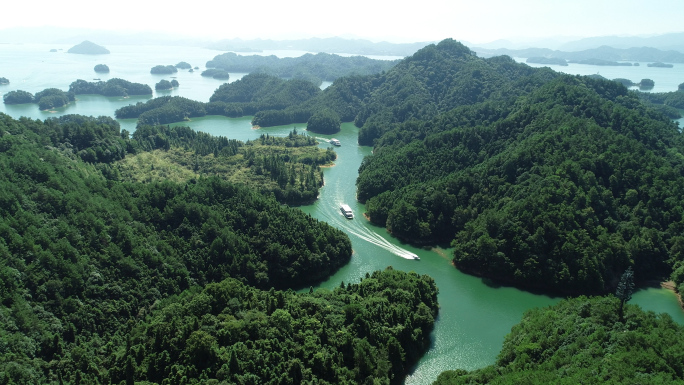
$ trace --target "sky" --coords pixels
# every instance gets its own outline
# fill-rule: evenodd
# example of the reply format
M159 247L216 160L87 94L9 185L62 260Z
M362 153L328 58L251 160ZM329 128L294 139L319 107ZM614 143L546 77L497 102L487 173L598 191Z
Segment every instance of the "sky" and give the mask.
M88 28L134 32L153 31L219 40L235 38L250 39L258 38L279 40L296 38L337 36L369 39L375 41L406 42L436 41L449 38L476 43L485 43L501 39L512 40L529 38L657 35L667 33L684 31L684 0L526 0L522 1L500 0L425 0L408 2L365 0L326 1L322 0L173 1L119 0L112 2L95 2L91 0L65 0L61 2L33 0L29 1L8 1L3 6L0 30L16 27L50 26Z

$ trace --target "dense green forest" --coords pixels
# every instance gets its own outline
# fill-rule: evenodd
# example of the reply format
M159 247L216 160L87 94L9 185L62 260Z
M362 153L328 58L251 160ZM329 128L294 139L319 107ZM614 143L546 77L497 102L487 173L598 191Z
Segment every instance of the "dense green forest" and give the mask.
M638 280L668 279L677 261L684 261L682 231L684 224L682 204L684 183L684 142L677 126L664 116L640 102L637 95L616 82L555 74L546 69L534 69L499 58L485 60L467 56L469 71L458 76L462 85L454 90L450 103L438 97L436 105L458 107L428 120L409 120L389 127L375 143L374 154L363 161L357 183L359 200L366 203L367 212L373 222L385 226L394 236L417 243L453 242L455 265L463 270L523 286L568 293L603 293L613 289L621 272L633 265ZM414 79L437 70L427 64L407 72ZM441 43L429 50L453 52L455 43ZM508 81L495 73L512 73ZM432 53L433 57L444 58L447 54ZM397 116L381 113L390 121ZM383 99L368 102L384 105ZM470 84L474 92L463 92ZM395 70L407 67L400 63ZM385 76L395 76L391 70Z
M178 71L176 66L172 65L157 65L153 67L152 67L150 71L151 74L170 74L177 73Z
M322 81L333 81L341 77L353 75L368 75L380 73L393 67L399 61L378 60L360 56L345 57L329 53L307 54L293 58L289 57L279 58L273 55L268 56L258 55L239 55L232 52L228 52L216 56L206 63L206 67L219 69L229 72L263 73L286 79L303 79L320 86Z
M327 108L338 114L343 122L353 121L360 128L359 143L363 145L371 145L387 131L396 125L406 121L430 119L455 107L483 102L487 100L501 100L526 93L526 89L559 75L549 69L534 69L506 57L482 59L460 43L448 39L436 45L430 45L403 60L387 71L373 75L344 77L338 79L317 96L298 105L281 110L262 111L255 114L254 121L258 122L266 117L264 127L274 121L281 125L307 120L315 112Z
M666 106L672 107L676 109L684 109L684 90L679 90L679 91L660 93L642 92L638 93L640 99L656 104L662 104Z
M176 106L141 123L165 123L160 117L173 116L173 120L185 119L194 113L254 114L253 124L265 126L309 122L324 113L360 125L359 143L376 145L374 153L361 164L357 194L373 222L385 226L395 236L415 243L454 242L456 266L466 271L521 285L570 293L602 293L613 289L620 271L634 265L639 280L667 278L683 259L681 200L682 182L682 141L675 125L661 114L655 103L674 108L679 93L648 95L650 105L640 103L643 93L630 92L617 82L561 75L547 68L535 69L505 57L481 59L466 47L449 39L422 49L382 74L343 77L321 92L295 80L286 81L264 74L251 74L236 82L219 87L208 104L184 100L185 112ZM154 105L155 100L137 106L139 113Z
M155 84L155 90L170 90L179 86L179 82L175 79L170 80L172 81L165 80L167 79L163 79L161 80Z
M138 102L134 105L125 106L116 110L114 115L119 119L125 119L138 118L138 125L158 125L184 121L194 117L201 117L207 115L206 107L206 103L195 101L184 97L176 96L162 96L144 102Z
M3 95L3 102L6 104L19 104L32 103L35 97L30 92L22 90L16 90L14 91L10 91Z
M150 95L153 93L151 87L145 84L131 82L118 78L113 78L106 81L89 82L81 79L79 79L71 83L69 87L69 92L77 95L82 94L97 94L105 96L119 96L142 95Z
M482 384L502 385L510 384L684 384L684 327L676 323L666 314L657 315L652 312L645 312L636 306L626 304L623 318L619 318L621 302L613 296L602 298L581 297L563 301L549 308L533 309L525 313L521 322L515 326L506 338L495 364L470 372L463 370L454 370L442 372L433 385Z
M56 88L49 88L39 92L34 95L26 91L21 90L11 91L7 93L3 96L3 102L6 104L13 104L36 103L41 110L47 110L64 106L75 100L75 95L72 91L66 92Z
M210 108L218 111L223 110L225 115L230 116L238 112L242 115L255 115L262 111L276 110L280 111L289 107L295 107L300 105L304 102L313 98L322 91L311 82L298 79L286 80L270 75L256 73L247 75L233 83L221 85L210 98ZM260 126L269 126L280 125L280 122L261 120L255 117L252 124ZM305 123L310 115L305 118L296 121L288 120L281 124L300 123Z
M300 294L289 291L265 291L247 286L233 279L207 285L204 289L162 301L145 320L134 325L130 333L131 340L120 342L118 354L109 357L110 377L114 380L147 380L153 383L209 383L282 384L316 383L321 384L401 384L406 373L426 349L437 312L436 288L431 278L389 269L369 275L359 283L342 285L332 291L324 290Z
M684 93L649 94L629 91L618 81L564 75L520 64L507 57L479 58L466 47L450 39L427 47L384 71L340 77L322 92L303 72L285 81L272 70L262 70L218 87L208 104L169 95L117 109L116 118L139 118L132 136L112 118L68 115L43 121L0 115L0 385L32 383L205 384L399 384L427 349L438 308L436 283L429 277L392 270L370 272L359 282L344 282L333 290L307 290L350 261L352 244L344 233L289 206L315 200L324 179L320 167L335 160L335 151L318 149L315 138L293 131L283 138L266 135L246 143L165 124L211 114L230 116L254 115L253 124L264 126L306 122L312 131L333 133L350 120L360 127L359 142L375 146L358 171L357 191L371 221L388 229L395 237L417 244L452 243L454 265L464 271L524 287L575 295L613 292L627 268L637 281L671 278L681 294L684 288L684 137L670 118ZM620 296L569 299L549 308L529 310L507 338L495 365L469 372L456 368L440 375L435 384L536 383L684 383L684 329L666 316L643 312ZM68 93L52 88L33 95L24 91L10 91L10 102L24 98L46 105L80 93L123 95L150 87L113 79L105 83L73 82Z
M248 188L213 177L202 177L183 183L168 181L133 182L121 181L115 163L130 154L145 152L145 140L128 139L129 133L120 131L117 121L106 117L94 118L72 115L42 121L23 118L16 120L0 114L0 283L0 374L0 383L58 383L63 377L73 383L105 383L126 371L109 365L113 359L128 358L126 346L131 340L130 331L158 301L195 287L232 278L261 289L305 287L326 277L349 260L352 246L345 234L295 209L284 207L275 200Z
M220 69L215 69L211 68L213 69L208 69L203 71L200 76L207 77L211 77L219 80L223 80L227 81L230 79L230 75L227 71Z
M231 117L238 117L256 114L260 111L273 110L278 113L282 110L292 106L297 106L319 94L321 90L311 83L303 80L283 80L270 75L260 74L250 74L232 83L225 83L215 90L208 103L199 102L182 97L163 96L117 109L114 114L118 118L138 118L138 124L145 125L167 124L207 115L221 115ZM270 126L279 125L279 121L264 119L260 120L255 118L253 122L256 125ZM306 123L312 113L308 113L299 119L295 119L297 123ZM284 119L284 124L292 123L294 119Z
M273 195L279 202L294 205L298 205L312 202L316 199L323 184L323 176L320 166L331 164L337 157L331 147L326 150L319 149L315 138L292 131L285 137L275 137L263 134L259 139L244 143L195 131L187 127L141 126L133 134L133 138L144 151L128 157L115 165L115 170L122 180L143 182L169 180L184 182L204 176L215 176L230 182L246 185L267 195Z
M332 134L336 133L340 131L341 121L339 115L333 111L328 109L318 111L311 116L307 122L307 129L310 131L325 134Z
M98 73L109 73L110 71L109 67L105 64L98 64L94 66L94 71Z
M193 67L188 62L182 61L175 65L176 68L181 69L190 69Z

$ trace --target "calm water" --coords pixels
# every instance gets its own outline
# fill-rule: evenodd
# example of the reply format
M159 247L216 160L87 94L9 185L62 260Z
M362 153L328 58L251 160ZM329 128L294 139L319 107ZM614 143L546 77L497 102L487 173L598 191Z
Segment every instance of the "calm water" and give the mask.
M674 63L672 68L668 68L648 67L649 62L641 62L639 66L600 66L583 64L571 63L566 66L537 64L533 63L525 63L534 68L548 67L556 71L574 75L591 75L598 74L608 79L624 78L630 80L635 83L639 83L643 79L650 79L654 81L654 88L645 92L666 92L677 91L678 85L684 83L684 63ZM525 58L515 58L516 61L523 63L528 59ZM639 87L632 87L636 91Z
M402 244L389 236L384 229L371 225L363 218L364 206L356 202L355 182L360 162L372 149L357 145L357 128L348 122L335 137L343 144L335 149L339 156L334 166L324 169L325 183L318 201L302 210L346 232L352 240L354 252L351 262L319 286L329 288L337 287L342 282L356 282L368 272L392 266L397 269L431 275L440 289L439 300L441 308L432 338L432 347L407 379L406 384L431 384L440 372L451 369L475 369L493 363L505 336L513 325L519 322L524 311L530 308L551 305L561 300L510 288L488 285L481 279L463 274L451 266L450 250L421 249ZM156 64L175 64L180 61L186 61L202 70L205 63L220 52L183 47L146 47L110 46L111 55L99 56L72 55L63 52L70 47L26 45L0 45L0 77L7 77L12 83L8 86L0 86L0 93L21 89L34 93L50 87L67 90L70 83L77 79L108 78L117 77L154 86L163 76L149 74L149 69ZM114 109L149 98L141 97L128 99L81 95L76 102L53 113L39 111L34 104L11 106L0 104L0 111L17 118L23 116L39 119L71 113L113 116ZM234 119L215 116L208 116L183 123L197 130L240 140L254 139L265 133L285 136L292 128L305 129L302 124L252 130L250 117ZM175 75L181 86L169 93L206 102L222 81L204 78L197 72L182 71ZM684 315L671 292L660 289L647 289L635 293L633 301L648 310L668 313L684 325ZM340 203L349 203L357 216L352 220L344 219L339 210ZM108 64L112 72L107 75L95 74L92 69L98 63ZM119 120L123 128L134 131L135 120ZM665 91L675 90L680 81L672 81ZM329 146L324 141L332 137L320 135L322 149ZM664 81L651 76L658 85L666 86ZM231 82L245 74L231 74ZM59 53L49 53L51 48L63 48ZM650 76L636 74L635 80ZM614 67L621 69L634 69L634 67ZM419 255L420 260L408 259ZM631 78L624 74L613 76ZM635 68L654 70L644 66ZM657 69L668 72L674 69Z

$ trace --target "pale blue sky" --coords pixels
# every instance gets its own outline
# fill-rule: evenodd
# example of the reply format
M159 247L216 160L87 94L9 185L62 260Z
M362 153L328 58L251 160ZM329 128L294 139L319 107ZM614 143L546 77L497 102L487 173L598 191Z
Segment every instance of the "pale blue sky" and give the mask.
M120 0L112 2L94 2L90 0L68 0L61 2L35 0L31 1L11 1L3 5L3 16L0 29L22 26L64 26L133 31L150 30L194 36L221 38L260 38L281 39L307 37L352 36L374 40L403 41L424 41L439 40L449 37L476 43L484 43L499 39L513 40L528 37L582 37L616 35L623 36L650 35L684 31L684 0L535 0L515 1L493 0L427 0L406 2L362 0L348 0L337 2L316 0L242 1L170 1Z

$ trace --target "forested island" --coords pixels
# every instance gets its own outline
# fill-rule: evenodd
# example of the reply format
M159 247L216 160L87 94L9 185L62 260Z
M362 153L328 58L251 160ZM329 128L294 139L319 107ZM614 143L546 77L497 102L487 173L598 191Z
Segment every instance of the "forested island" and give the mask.
M98 64L94 66L94 71L98 73L109 73L110 71L109 67L105 64Z
M163 79L156 83L155 86L155 90L171 90L171 89L179 87L179 82L175 79L170 80L172 81L165 80L167 79Z
M588 65L605 66L632 66L633 64L629 62L621 62L610 60L601 59L593 58L587 58L589 59L575 60L569 62L571 63L584 64Z
M206 77L211 77L220 80L229 80L230 76L230 74L226 71L222 69L207 69L201 73L201 76Z
M26 91L21 90L11 91L7 93L3 96L3 102L6 104L18 104L33 103L37 104L40 110L48 110L65 106L71 102L75 101L75 94L71 91L67 92L54 88L49 88L39 92L34 95Z
M651 63L647 64L648 67L667 68L672 68L674 67L673 64L658 62L654 62L656 63Z
M151 74L170 74L177 73L178 71L176 66L172 65L157 65L153 67L152 67L150 71Z
M231 72L263 72L283 78L291 79L291 78L308 80L318 85L323 81L333 81L338 78L351 75L366 75L379 73L393 67L399 61L377 60L361 56L343 57L338 55L325 53L309 54L293 58L279 58L273 55L268 56L258 55L238 55L232 52L228 52L217 56L206 63L206 68L213 68Z
M176 68L181 69L192 69L192 67L188 62L182 61L175 65Z
M105 96L121 96L126 97L132 95L150 95L153 93L151 87L144 84L131 82L118 78L114 78L106 81L89 82L81 79L79 79L71 83L69 87L69 92L77 95L82 94L97 94Z
M11 82L6 78L4 77L0 77L0 85L7 85Z
M271 111L278 118L271 118L255 119L253 123L257 125L277 125L280 120L285 122L281 124L298 123L306 123L313 113L306 111L292 120L290 114L282 118L281 110L289 107L298 106L321 92L319 88L310 82L296 79L290 80L285 80L269 75L256 73L247 75L232 83L225 83L218 88L210 98L210 102L206 103L195 101L181 97L161 97L120 108L114 112L117 118L138 118L139 124L166 124L207 115L222 115L232 117L254 115L261 111Z
M106 54L110 54L110 51L104 47L96 44L92 42L86 40L70 48L67 53L79 54L94 55Z
M642 79L638 85L640 88L645 89L652 89L655 85L654 81L651 79Z

